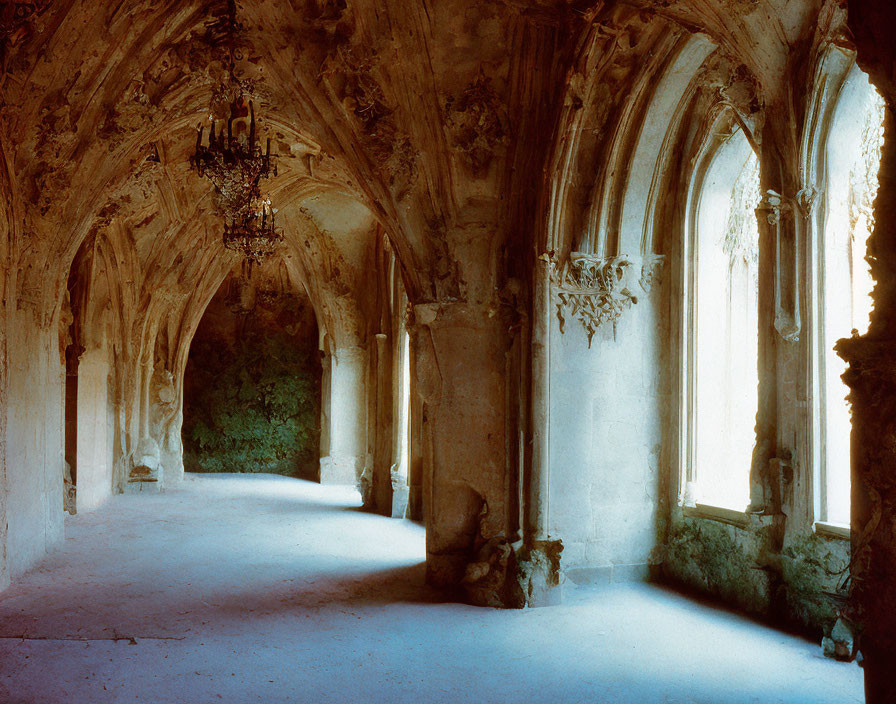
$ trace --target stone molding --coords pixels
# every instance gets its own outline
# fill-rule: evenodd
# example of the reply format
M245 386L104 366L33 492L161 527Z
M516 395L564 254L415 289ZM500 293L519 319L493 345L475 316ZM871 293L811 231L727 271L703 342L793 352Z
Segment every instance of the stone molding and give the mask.
M339 453L320 458L320 484L330 485L358 486L366 463L366 456L351 455Z
M561 334L565 333L566 319L572 317L578 320L586 331L589 349L598 327L606 323L615 323L621 315L649 291L664 261L663 255L597 257L593 255L574 252L561 267L549 258L552 294Z
M817 191L811 187L806 187L790 198L771 190L765 192L756 210L757 219L760 224L767 223L774 237L775 249L775 328L783 340L792 343L798 342L802 331L800 296L800 241L804 236L816 203ZM789 220L790 226L784 223Z

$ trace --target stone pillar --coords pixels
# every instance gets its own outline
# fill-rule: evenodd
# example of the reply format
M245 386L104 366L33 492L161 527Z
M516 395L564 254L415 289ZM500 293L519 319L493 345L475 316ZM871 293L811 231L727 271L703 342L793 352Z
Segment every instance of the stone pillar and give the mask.
M548 505L550 485L550 362L551 298L550 271L548 262L539 260L536 264L534 272L534 292L532 334L532 456L530 477L524 484L526 498L524 508L526 538L533 541L548 541Z
M871 703L896 701L896 586L896 116L888 109L885 126L886 140L883 150L878 197L875 206L875 230L869 241L869 259L876 284L873 295L875 305L868 334L840 341L835 349L850 366L842 378L850 388L849 400L852 408L851 538L852 542L851 587L851 615L861 628L859 647L864 658L866 700Z
M7 352L8 366L7 404L2 409L6 413L7 551L10 577L14 578L28 570L63 540L64 437L64 371L58 334L46 321L42 325L35 313L26 308L15 312L11 317Z
M329 430L328 455L321 458L321 484L334 484L357 485L366 460L367 450L367 399L366 395L367 353L362 347L336 349L330 361L329 406Z
M408 411L409 433L408 500L407 517L413 520L425 521L428 513L428 505L425 499L427 495L426 489L423 447L422 421L423 415L423 401L415 385L418 377L416 357L410 353L411 394Z
M373 373L373 380L375 396L371 405L374 411L369 430L372 442L371 452L373 456L372 473L372 495L373 509L383 515L391 516L392 496L391 468L393 425L393 396L392 353L389 337L385 334L375 334L376 348L376 355Z
M10 584L10 578L7 553L7 533L8 529L7 512L7 502L8 488L6 471L7 448L8 380L7 334L7 288L6 267L8 263L6 256L6 232L0 238L0 272L0 593Z
M329 454L330 428L329 416L330 409L331 355L321 352L321 395L320 418L319 458L326 458Z
M561 600L559 573L562 544L549 536L550 461L550 381L551 377L550 348L552 301L551 268L548 260L539 259L534 268L531 362L531 456L529 476L523 481L523 510L524 518L523 545L519 552L520 578L527 605L535 607L558 604Z
M107 436L108 394L108 379L110 370L105 350L94 348L84 353L77 367L77 382L75 389L74 429L76 433L75 452L75 465L78 469L76 485L78 510L89 510L98 506L112 494L112 468L113 464L111 438Z
M503 573L509 549L503 531L506 524L505 469L505 369L506 326L500 315L484 306L474 306L458 303L416 305L410 329L418 392L422 401L424 471L431 477L427 501L427 580L436 586L479 585L477 594L467 593L473 603L508 606Z

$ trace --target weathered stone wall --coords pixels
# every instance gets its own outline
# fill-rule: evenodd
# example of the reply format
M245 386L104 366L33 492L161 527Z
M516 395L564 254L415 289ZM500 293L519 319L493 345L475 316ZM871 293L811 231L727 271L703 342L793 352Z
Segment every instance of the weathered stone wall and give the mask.
M736 523L689 514L675 507L661 553L662 576L695 591L718 598L753 615L780 623L784 621L818 639L830 633L848 596L845 588L850 558L849 541L840 538L817 536L809 525L795 531L781 544L773 517L755 515Z
M566 332L561 335L555 316L552 325L550 438L551 452L550 501L550 536L563 540L563 568L576 579L592 579L605 582L647 578L649 558L657 543L662 439L662 412L666 396L662 370L663 346L662 295L657 288L649 298L643 298L615 323L607 323L598 329L589 348L585 330L573 320L566 323Z
M28 569L63 540L63 427L64 369L60 356L58 335L47 335L46 328L39 325L32 310L19 310L14 314L8 337L9 370L6 413L7 545L7 557L10 576L14 578Z

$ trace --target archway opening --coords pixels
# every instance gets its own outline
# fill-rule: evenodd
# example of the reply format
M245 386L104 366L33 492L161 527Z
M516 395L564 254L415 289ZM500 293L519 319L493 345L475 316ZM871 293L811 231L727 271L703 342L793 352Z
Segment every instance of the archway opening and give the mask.
M192 341L184 378L184 419L182 431L185 471L192 472L272 473L312 480L319 478L320 438L321 367L318 349L318 325L310 299L292 284L284 266L274 264L253 268L250 278L246 267L237 267L228 274L206 309Z
M70 514L96 509L113 494L116 485L114 471L117 449L115 445L116 432L114 371L115 351L110 341L113 336L112 283L103 253L103 242L96 237L88 237L80 246L70 267L63 295L59 333L61 362L64 370L64 383L62 392L63 472L63 509Z

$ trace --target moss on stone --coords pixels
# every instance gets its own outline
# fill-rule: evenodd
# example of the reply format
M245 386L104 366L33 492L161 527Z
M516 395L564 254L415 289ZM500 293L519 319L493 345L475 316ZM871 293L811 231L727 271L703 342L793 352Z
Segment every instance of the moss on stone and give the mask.
M716 598L758 616L782 618L800 630L817 637L829 633L846 596L845 571L849 563L849 548L847 542L827 540L812 534L786 539L781 551L775 550L774 527L754 517L750 526L743 528L701 518L684 517L673 521L667 539L662 571L663 576L689 588Z
M664 570L665 574L693 589L719 598L751 613L764 614L770 610L772 594L768 571L757 563L761 547L761 539L753 533L727 524L696 518L686 518L675 523L668 538Z
M297 476L316 458L320 375L314 359L289 336L274 332L247 336L230 346L211 341L199 341L191 351L192 394L185 401L185 419L183 433L186 466L189 471L210 472L267 472Z
M817 635L829 633L838 615L838 609L845 602L847 595L847 573L850 557L848 542L823 539L811 533L788 541L781 553L781 596L787 617L805 630Z

